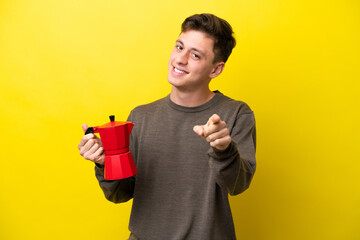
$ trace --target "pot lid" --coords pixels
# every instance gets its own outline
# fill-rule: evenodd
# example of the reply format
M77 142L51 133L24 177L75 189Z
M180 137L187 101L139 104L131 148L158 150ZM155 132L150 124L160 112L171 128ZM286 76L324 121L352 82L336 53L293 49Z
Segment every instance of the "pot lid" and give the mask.
M110 122L103 125L96 127L99 128L111 128L119 126L122 126L128 124L132 124L131 122L121 121L115 121L115 117L114 115L110 115L109 118L110 118Z

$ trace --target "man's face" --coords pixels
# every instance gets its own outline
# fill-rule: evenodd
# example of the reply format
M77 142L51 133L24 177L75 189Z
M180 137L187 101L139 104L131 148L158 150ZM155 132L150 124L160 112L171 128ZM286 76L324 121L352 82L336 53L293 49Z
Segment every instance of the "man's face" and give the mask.
M209 82L212 77L212 73L217 64L212 62L215 56L213 50L214 40L201 32L193 30L191 30L181 33L170 56L168 74L168 82L178 89L186 91L195 91L201 88L208 87Z

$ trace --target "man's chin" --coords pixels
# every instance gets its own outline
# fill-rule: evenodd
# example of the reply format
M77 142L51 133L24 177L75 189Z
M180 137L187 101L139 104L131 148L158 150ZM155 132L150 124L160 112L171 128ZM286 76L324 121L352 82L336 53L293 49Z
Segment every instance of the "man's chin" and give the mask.
M168 79L168 84L169 82L172 86L176 87L180 85L181 85L180 82L180 80L178 79L176 79L170 76L168 76L167 81Z

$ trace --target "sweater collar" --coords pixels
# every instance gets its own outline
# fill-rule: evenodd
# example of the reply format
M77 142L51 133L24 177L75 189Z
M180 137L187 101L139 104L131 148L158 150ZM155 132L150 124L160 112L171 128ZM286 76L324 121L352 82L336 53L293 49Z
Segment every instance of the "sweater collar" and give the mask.
M216 93L215 94L209 101L201 105L193 107L187 107L179 105L170 100L170 94L166 97L167 99L168 105L172 108L178 111L185 112L200 112L205 110L214 105L218 103L223 95L222 93L217 90L212 92Z

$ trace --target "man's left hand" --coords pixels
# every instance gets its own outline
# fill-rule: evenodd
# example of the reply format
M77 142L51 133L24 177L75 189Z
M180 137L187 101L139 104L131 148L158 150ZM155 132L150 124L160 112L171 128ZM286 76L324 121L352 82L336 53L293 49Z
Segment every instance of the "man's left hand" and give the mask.
M213 114L205 125L198 125L193 128L194 132L205 139L206 141L210 143L210 146L215 148L221 151L226 149L228 147L232 140L230 136L229 131L227 127L225 122L221 120L221 119L217 114Z

